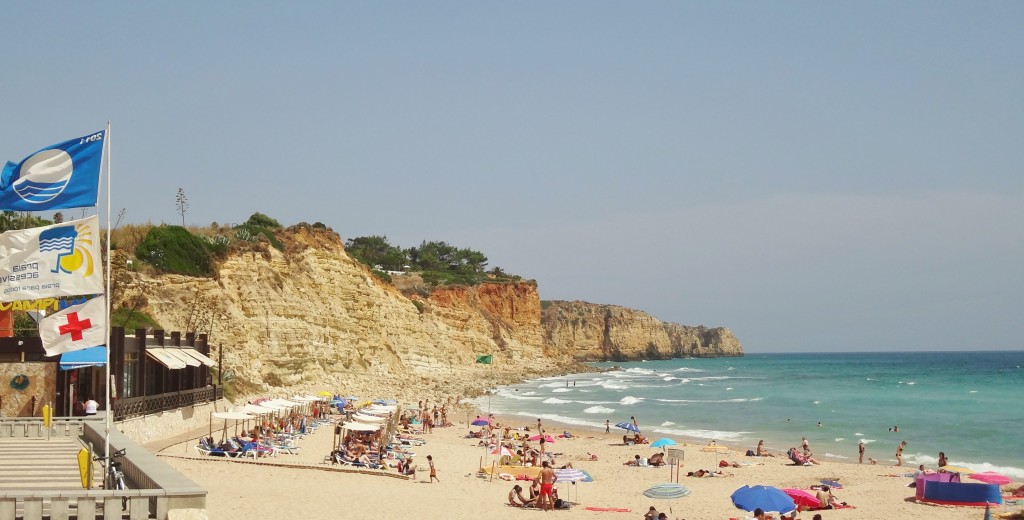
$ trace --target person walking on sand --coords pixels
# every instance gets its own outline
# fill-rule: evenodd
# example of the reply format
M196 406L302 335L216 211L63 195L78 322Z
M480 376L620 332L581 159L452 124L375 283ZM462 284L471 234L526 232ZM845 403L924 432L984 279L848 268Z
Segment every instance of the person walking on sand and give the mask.
M903 450L907 444L907 440L903 440L898 446L896 452L896 457L897 461L896 466L902 466L902 462Z
M863 438L861 441L860 439L858 450L859 448L859 456L858 463L862 465L864 457L865 451L865 444Z
M540 491L537 503L538 507L545 511L554 509L553 487L557 479L554 471L550 466L549 462L545 460L542 463L543 468L539 474L540 480Z
M610 422L607 418L606 421L606 433L610 433Z
M434 479L435 480L439 481L436 474L436 468L431 455L427 455L427 459L429 466L429 478L428 483L432 483Z

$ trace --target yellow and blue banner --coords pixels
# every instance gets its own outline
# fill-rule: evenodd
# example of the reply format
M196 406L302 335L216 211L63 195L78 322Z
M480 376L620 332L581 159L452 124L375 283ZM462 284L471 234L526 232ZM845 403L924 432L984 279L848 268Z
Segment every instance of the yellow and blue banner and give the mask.
M39 211L96 206L105 131L100 131L89 135L60 143L41 149L18 163L8 162L0 174L0 210L25 211Z
M104 293L98 217L93 216L83 219L42 227L10 231L0 234L0 301L36 300L49 297L100 294Z

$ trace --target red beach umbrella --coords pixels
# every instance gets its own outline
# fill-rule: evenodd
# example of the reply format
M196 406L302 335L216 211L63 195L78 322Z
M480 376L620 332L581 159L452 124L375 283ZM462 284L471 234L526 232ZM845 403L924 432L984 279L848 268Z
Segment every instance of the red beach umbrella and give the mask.
M545 441L547 443L554 443L555 439L550 435L546 434L543 437ZM535 441L540 440L542 436L539 434L527 438L531 441Z
M981 472L979 473L972 473L968 475L969 478L990 484L1003 485L1011 483L1013 481L1011 478L1001 474L993 472Z
M788 495L794 502L798 506L812 509L820 507L820 500L813 494L806 490L793 488L784 488L782 491Z

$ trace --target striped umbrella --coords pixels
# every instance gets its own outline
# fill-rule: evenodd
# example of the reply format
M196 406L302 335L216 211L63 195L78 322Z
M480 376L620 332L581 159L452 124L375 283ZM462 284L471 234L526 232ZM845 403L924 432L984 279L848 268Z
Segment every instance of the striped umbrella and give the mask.
M555 474L557 478L557 482L574 483L581 482L592 481L588 474L580 470L569 468L564 469L555 469ZM578 503L578 486L576 492L576 498L575 502Z
M686 487L682 485L674 483L668 483L664 484L658 484L649 488L642 493L648 498L669 500L669 508L671 514L672 510L671 500L686 497L692 492Z

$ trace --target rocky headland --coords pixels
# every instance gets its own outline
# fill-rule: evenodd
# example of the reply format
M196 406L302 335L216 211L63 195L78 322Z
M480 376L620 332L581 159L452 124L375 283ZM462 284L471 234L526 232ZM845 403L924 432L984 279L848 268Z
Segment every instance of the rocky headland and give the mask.
M220 261L212 278L124 271L115 274L122 287L115 296L122 301L144 302L142 309L168 329L209 334L214 357L223 356L223 369L231 374L235 389L243 396L338 390L413 398L408 389L429 395L476 395L485 388L526 378L586 369L580 363L590 361L743 355L740 343L727 329L684 326L660 321L643 312L621 307L580 302L541 301L536 282L492 283L402 292L396 285L378 280L366 267L347 255L337 233L301 225L278 232L284 251L269 246L235 250ZM476 363L479 355L492 355L492 365Z

